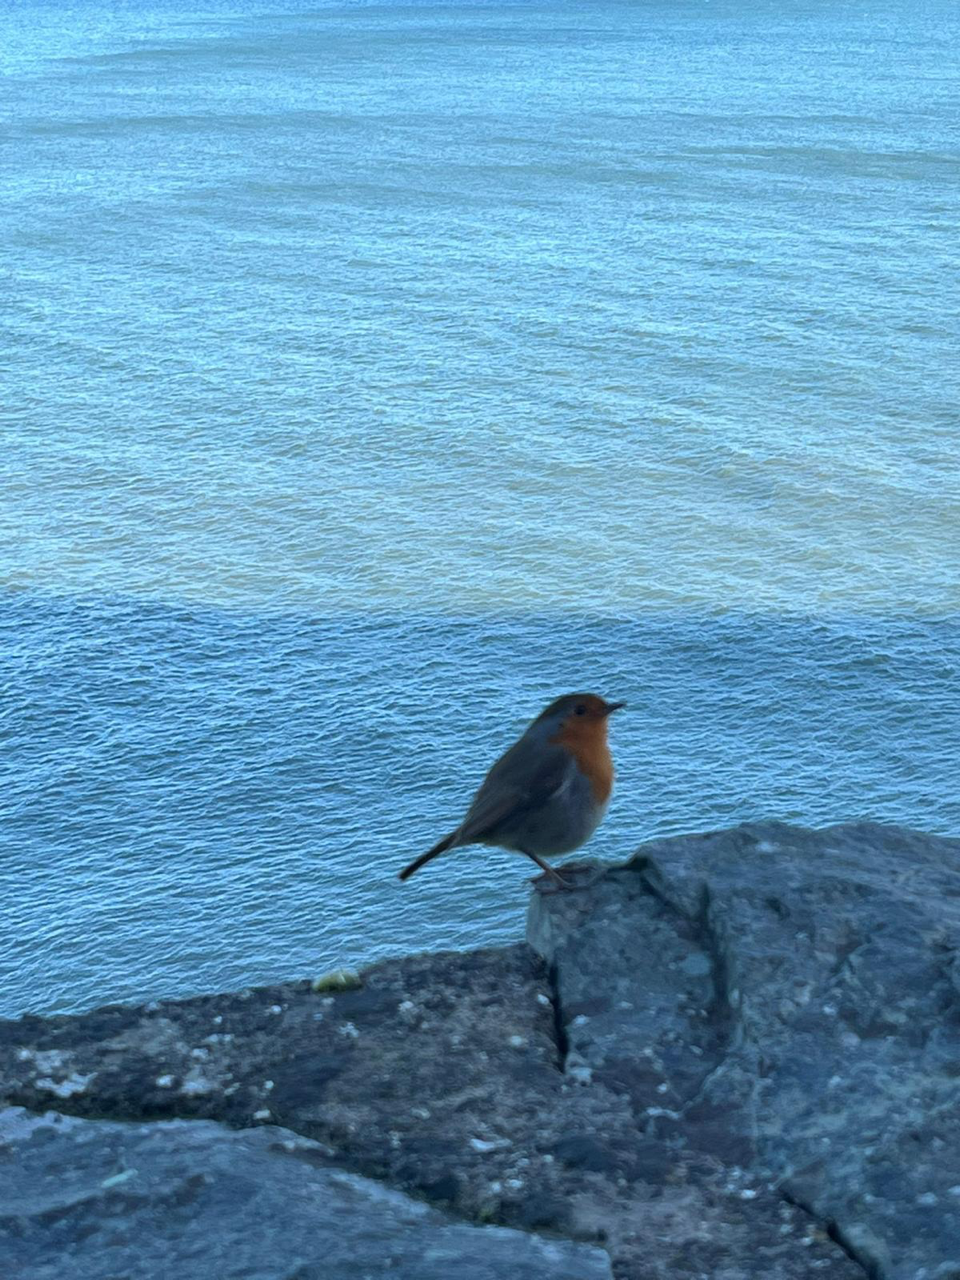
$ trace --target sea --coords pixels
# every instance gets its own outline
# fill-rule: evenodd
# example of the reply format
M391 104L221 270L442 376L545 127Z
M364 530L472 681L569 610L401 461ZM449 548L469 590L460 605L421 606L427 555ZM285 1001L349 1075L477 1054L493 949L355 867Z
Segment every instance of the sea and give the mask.
M311 977L412 951L495 946L522 940L532 864L497 849L457 850L401 885L397 871L456 824L485 770L549 699L571 690L629 702L611 728L619 778L608 816L583 855L619 861L651 838L773 818L814 826L869 818L960 836L960 12L954 0L503 0L344 3L333 0L3 0L0 32L0 1014L48 1013Z

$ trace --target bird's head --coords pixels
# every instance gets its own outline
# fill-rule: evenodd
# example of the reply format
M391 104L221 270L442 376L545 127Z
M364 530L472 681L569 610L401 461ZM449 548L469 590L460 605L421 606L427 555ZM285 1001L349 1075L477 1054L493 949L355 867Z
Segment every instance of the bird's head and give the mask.
M612 713L625 706L625 702L609 702L595 694L585 693L575 693L562 696L546 707L534 723L543 726L549 738L562 731L565 735L592 736L598 733L605 735L607 720Z

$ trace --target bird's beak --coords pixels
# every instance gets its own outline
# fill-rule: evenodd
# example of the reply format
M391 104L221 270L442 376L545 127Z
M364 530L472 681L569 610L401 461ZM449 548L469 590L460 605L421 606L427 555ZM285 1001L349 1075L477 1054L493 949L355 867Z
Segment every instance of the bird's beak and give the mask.
M604 714L608 716L614 712L627 706L625 702L606 703Z

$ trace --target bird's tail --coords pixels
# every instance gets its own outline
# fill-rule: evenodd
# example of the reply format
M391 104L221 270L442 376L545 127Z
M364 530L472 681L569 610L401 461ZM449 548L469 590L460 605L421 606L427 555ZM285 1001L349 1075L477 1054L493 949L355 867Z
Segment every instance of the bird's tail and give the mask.
M417 858L399 873L399 880L405 880L427 863L456 844L459 829L456 829L441 840L425 853Z

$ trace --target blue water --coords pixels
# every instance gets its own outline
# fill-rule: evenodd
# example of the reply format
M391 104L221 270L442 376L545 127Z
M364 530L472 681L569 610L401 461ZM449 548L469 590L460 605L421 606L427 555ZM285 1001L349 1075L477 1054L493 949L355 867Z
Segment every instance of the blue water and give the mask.
M648 837L771 816L816 824L868 816L960 835L957 752L960 735L960 200L960 10L943 0L771 4L751 2L375 4L21 0L0 9L0 771L0 1013L59 1010L307 975L413 949L494 944L521 936L528 865L498 851L460 851L401 887L394 873L451 826L487 766L549 697L579 687L631 702L614 727L619 790L589 853L615 859Z

